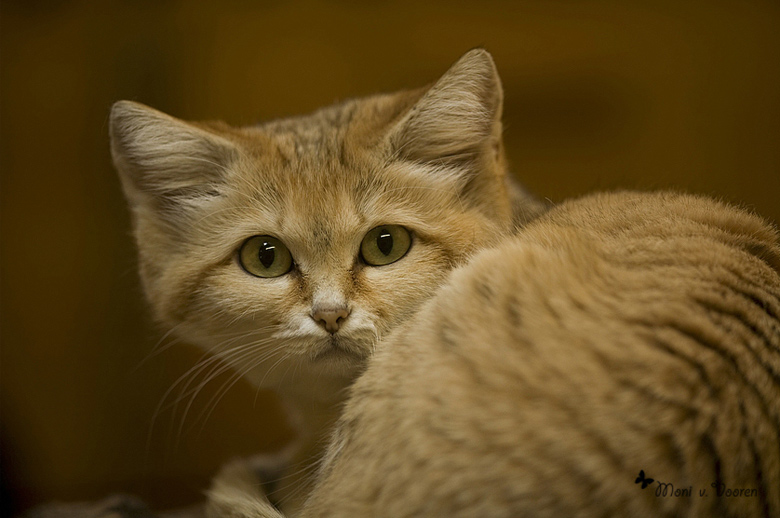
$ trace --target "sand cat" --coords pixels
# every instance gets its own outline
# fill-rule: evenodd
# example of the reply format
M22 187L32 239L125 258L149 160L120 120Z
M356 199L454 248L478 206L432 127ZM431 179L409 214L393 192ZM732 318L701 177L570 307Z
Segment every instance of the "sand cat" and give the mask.
M258 387L272 388L281 395L300 434L293 473L282 475L277 497L287 510L297 509L297 498L305 495L302 467L319 454L349 386L364 367L380 339L409 319L455 267L543 209L509 179L501 141L502 88L491 57L482 49L467 53L431 87L347 101L304 116L238 128L222 123L188 123L137 103L122 100L113 106L110 124L112 154L132 211L144 289L158 320L181 336L220 357Z
M355 383L321 468L318 482L301 515L307 517L650 517L780 517L780 237L774 228L752 214L705 198L669 193L619 193L595 195L561 204L494 248L480 253L454 274L412 319L381 340L367 370ZM251 472L236 464L224 471L211 490L212 516L281 516L264 499Z

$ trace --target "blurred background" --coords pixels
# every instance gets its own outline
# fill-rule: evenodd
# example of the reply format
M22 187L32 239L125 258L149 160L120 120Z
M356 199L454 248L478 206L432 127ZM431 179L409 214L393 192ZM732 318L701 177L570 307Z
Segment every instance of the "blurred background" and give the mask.
M334 1L83 1L3 0L0 6L0 169L2 256L0 373L3 504L5 514L47 500L95 499L117 491L136 493L160 509L197 501L210 476L227 458L278 448L290 436L273 397L238 383L216 402L226 376L203 388L184 416L190 398L175 406L176 392L165 392L201 358L192 348L168 338L150 322L139 287L129 217L109 155L106 119L113 100L134 99L186 119L222 119L237 125L302 113L340 99L427 84L472 46L484 46L493 54L505 86L505 137L513 170L534 193L555 201L596 190L619 188L679 188L743 203L777 222L780 210L780 4L773 0L585 1L380 2ZM157 344L165 350L149 357Z

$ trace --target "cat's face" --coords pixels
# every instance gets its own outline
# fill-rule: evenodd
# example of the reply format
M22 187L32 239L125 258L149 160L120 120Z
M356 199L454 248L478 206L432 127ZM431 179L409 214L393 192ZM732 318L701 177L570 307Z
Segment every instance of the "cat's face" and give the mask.
M378 339L406 318L435 290L452 267L508 229L511 220L500 149L500 87L491 61L485 52L469 53L430 89L349 101L300 118L278 121L255 127L233 128L222 124L186 123L134 103L117 103L112 113L112 151L134 214L144 286L158 318L175 327L177 333L222 357L259 386L278 386L290 378L320 374L353 375L371 353Z

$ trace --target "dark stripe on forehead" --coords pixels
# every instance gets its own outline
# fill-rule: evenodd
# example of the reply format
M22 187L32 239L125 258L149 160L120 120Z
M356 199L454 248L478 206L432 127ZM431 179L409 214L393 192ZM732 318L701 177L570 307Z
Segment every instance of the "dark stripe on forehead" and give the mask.
M354 102L348 102L343 104L320 110L311 115L298 118L275 121L266 125L264 129L277 136L277 138L287 140L290 144L290 148L298 159L312 158L318 160L324 157L341 157L342 145L348 128L356 114L356 106ZM280 149L280 153L288 161L293 157Z
M326 245L330 245L333 238L329 223L319 219L312 225L312 233L311 237L314 242L321 243Z

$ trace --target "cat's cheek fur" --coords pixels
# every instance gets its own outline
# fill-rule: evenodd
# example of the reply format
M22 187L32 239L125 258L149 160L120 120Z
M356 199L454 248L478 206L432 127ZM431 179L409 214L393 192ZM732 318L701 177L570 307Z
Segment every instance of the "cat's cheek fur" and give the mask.
M290 275L269 279L254 277L244 271L237 264L228 264L217 269L195 286L187 297L190 301L186 314L183 319L184 325L192 330L194 335L191 339L197 342L203 340L210 342L220 336L253 330L259 333L263 331L270 334L276 331L292 305L293 295L299 290Z
M443 251L429 247L427 249L419 245L397 263L380 267L367 267L362 269L359 275L362 279L361 285L365 287L361 297L367 308L381 319L383 332L385 333L404 320L426 299L434 292L446 276L449 270L446 266L448 258Z

